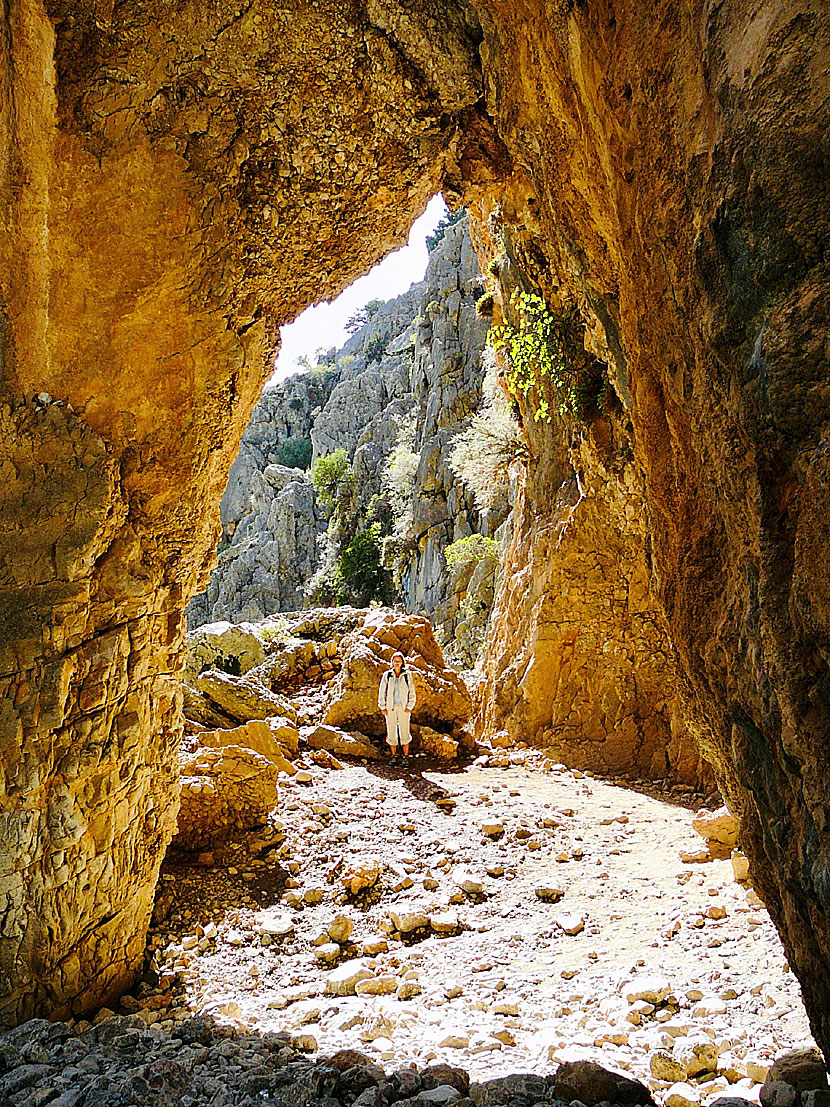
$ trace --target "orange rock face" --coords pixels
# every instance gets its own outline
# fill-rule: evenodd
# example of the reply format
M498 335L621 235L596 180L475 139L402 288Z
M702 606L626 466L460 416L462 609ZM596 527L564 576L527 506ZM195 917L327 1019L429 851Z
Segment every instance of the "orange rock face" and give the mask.
M830 1050L830 842L826 816L830 609L830 496L825 173L818 154L828 128L822 86L828 43L827 15L818 5L790 0L757 4L531 3L255 3L242 12L193 2L163 12L146 0L126 0L110 10L26 0L9 8L0 45L0 198L0 797L3 813L0 879L0 1022L83 1009L108 998L136 974L157 868L175 821L183 603L205 576L216 534L216 503L251 407L271 366L279 324L344 285L395 245L436 188L484 207L500 200L510 281L577 300L616 397L607 416L621 465L595 465L602 452L581 430L534 425L535 469L523 486L523 541L513 549L537 614L510 617L553 645L522 644L531 677L540 657L555 665L557 696L540 682L520 710L567 725L599 667L591 637L618 622L626 586L630 626L650 618L672 648L618 688L635 730L604 687L601 713L632 751L658 715L670 726L675 695L737 818L755 884L780 929L821 1045ZM612 613L569 645L565 601L537 595L542 574L553 588L571 581L583 562ZM557 551L543 532L542 518L581 465L594 503ZM619 629L607 639L621 674L627 643ZM506 653L510 623L502 620L493 642ZM502 610L522 598L515 585Z

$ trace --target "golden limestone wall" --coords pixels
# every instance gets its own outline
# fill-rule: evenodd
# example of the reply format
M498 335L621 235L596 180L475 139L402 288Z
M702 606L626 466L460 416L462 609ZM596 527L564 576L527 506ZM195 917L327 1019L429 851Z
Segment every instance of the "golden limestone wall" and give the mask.
M217 503L250 410L271 370L278 325L313 300L336 291L399 242L442 178L444 162L466 157L459 135L474 136L479 82L463 16L398 13L395 35L349 3L220 6L124 4L106 11L26 0L9 6L0 43L3 232L0 236L0 905L0 1026L37 1012L61 1014L99 1003L127 985L138 970L157 870L176 821L183 604L206 573L217 538ZM430 58L420 18L430 16L445 48Z
M675 657L685 716L737 817L756 886L768 905L802 986L816 1039L830 1051L830 827L827 816L830 667L830 399L826 329L828 302L826 171L821 156L827 130L826 59L830 42L830 12L812 2L648 4L627 0L545 6L482 0L483 57L488 106L517 172L501 195L504 221L531 241L531 272L547 295L556 284L581 301L597 345L605 344L631 441L634 474L643 489L650 586L664 614ZM559 456L556 480L531 474L524 492L529 504L567 475L567 460ZM508 647L503 623L493 629L497 654ZM533 571L534 561L516 544L517 566ZM518 636L515 655L528 648Z
M830 400L824 330L828 313L826 178L818 153L828 128L823 93L828 35L826 6L805 0L549 3L533 0L307 2L180 4L14 0L6 6L0 48L2 234L0 238L0 719L0 1022L83 1007L105 998L135 973L152 885L174 819L182 606L209 565L220 489L276 345L276 326L310 302L335 292L397 242L439 184L455 199L502 201L505 222L521 241L524 268L547 296L557 284L583 304L596 348L607 350L620 406L610 427L613 450L552 436L534 450L538 464L523 490L522 523L532 557L515 545L506 577L549 563L551 587L565 586L584 563L616 613L631 593L630 626L659 610L644 592L643 565L670 638L686 716L737 815L756 883L780 929L821 1045L830 1050L830 828L827 823L830 662ZM543 529L570 469L585 469L586 509L557 550ZM535 594L540 628L559 635L566 606ZM673 712L662 688L661 656L645 675L664 720ZM524 650L516 588L499 602ZM493 632L496 658L507 656L512 629L503 619ZM610 634L616 672L623 673L626 634ZM569 674L557 679L577 708L582 693ZM624 716L606 696L603 716L624 730ZM618 549L619 576L609 575L607 547ZM648 727L647 693L638 726Z

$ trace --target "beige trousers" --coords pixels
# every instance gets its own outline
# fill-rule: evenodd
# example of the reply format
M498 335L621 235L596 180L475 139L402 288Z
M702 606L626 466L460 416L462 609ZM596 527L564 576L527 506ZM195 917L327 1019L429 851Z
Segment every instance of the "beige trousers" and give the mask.
M386 713L387 743L393 750L398 745L408 745L410 741L410 714L400 705L396 705Z

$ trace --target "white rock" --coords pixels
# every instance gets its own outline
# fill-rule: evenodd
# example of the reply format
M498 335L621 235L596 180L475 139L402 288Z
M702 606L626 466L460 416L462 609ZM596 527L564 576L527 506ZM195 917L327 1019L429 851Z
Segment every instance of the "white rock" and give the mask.
M665 1107L699 1107L701 1100L700 1091L696 1088L689 1084L684 1082L677 1082L670 1087L665 1094L664 1101Z
M483 882L468 871L461 868L457 868L453 870L452 877L453 883L463 891L467 895L474 896L481 895L484 890Z
M269 909L259 912L255 917L255 926L260 933L279 938L286 937L294 933L294 923L289 916L275 909Z
M360 958L344 963L330 973L326 979L325 988L325 994L332 995L346 996L355 994L357 984L374 976L364 959Z
M623 993L628 1003L632 1004L640 999L656 1006L665 1001L673 989L671 983L667 978L650 975L643 975L635 978L624 986Z

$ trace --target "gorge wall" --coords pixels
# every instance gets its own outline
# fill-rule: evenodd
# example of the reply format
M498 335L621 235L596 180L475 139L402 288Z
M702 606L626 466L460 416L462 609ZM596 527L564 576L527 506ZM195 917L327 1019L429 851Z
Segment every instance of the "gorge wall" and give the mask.
M279 463L293 443L306 443L310 460L343 449L348 455L355 482L355 527L367 527L377 515L383 518L384 537L395 535L402 598L408 611L428 614L444 644L451 642L465 592L446 571L444 551L450 543L474 533L489 534L503 519L505 511L479 514L472 495L450 465L450 443L480 405L484 370L481 361L488 323L476 313L476 301L483 291L483 280L465 218L445 228L431 252L424 279L403 295L372 308L371 316L340 349L325 352L319 366L266 388L243 435L220 506L224 537L206 591L194 597L187 610L191 628L213 620L258 620L270 614L309 606L308 587L325 555L327 514L306 472ZM389 464L397 456L402 476L396 480L395 511L389 501Z
M564 293L578 301L616 396L606 423L539 445L522 494L529 543L512 545L517 571L545 561L531 518L537 489L550 496L581 472L586 500L603 498L644 534L650 598L642 596L642 565L622 553L637 619L663 619L683 711L741 823L742 846L801 983L817 1042L830 1050L830 836L827 814L830 665L830 395L824 326L828 313L826 168L828 11L808 1L542 4L469 3L252 4L241 10L184 3L173 13L133 0L112 7L24 1L4 11L0 105L3 121L0 316L2 534L0 538L3 848L0 911L0 1021L87 1007L126 985L134 975L159 859L173 827L183 604L205 579L217 532L212 516L242 432L272 360L277 325L343 285L392 247L438 187L484 216L498 200L517 270L547 298ZM588 551L599 514L586 511L571 540ZM492 630L497 647L528 625L507 614Z

